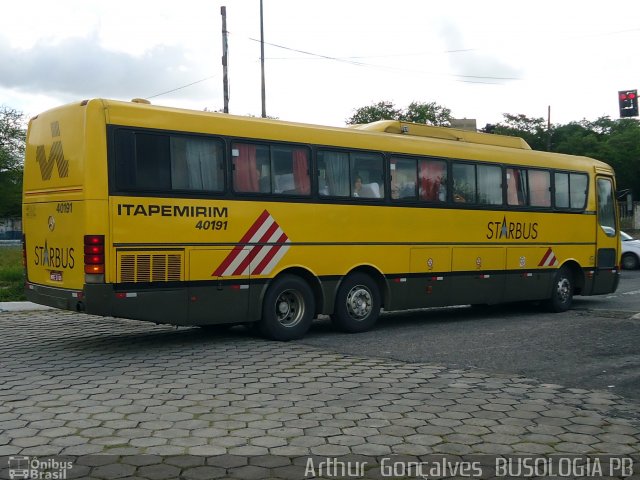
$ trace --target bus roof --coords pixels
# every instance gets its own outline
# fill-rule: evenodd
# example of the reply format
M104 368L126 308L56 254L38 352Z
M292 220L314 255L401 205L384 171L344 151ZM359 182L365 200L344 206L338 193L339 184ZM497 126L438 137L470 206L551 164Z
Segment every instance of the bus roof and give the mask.
M525 140L519 137L482 133L452 128L392 120L381 120L372 123L355 125L352 128L369 131L399 134L441 139L488 145L492 145L513 148L517 148L529 150L531 149Z

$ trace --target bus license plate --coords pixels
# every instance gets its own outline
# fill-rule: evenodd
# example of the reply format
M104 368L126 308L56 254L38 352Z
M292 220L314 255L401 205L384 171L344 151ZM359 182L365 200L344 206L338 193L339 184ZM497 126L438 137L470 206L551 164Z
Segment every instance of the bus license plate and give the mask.
M62 272L60 271L50 271L50 279L51 281L62 282Z

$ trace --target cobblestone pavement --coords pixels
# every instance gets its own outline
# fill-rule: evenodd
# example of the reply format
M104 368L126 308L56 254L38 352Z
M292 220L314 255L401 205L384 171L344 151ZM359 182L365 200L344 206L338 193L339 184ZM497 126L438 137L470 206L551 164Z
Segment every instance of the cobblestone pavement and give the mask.
M487 372L348 356L292 342L280 343L254 338L244 331L210 335L197 328L177 329L140 322L55 311L0 313L0 455L24 456L105 454L147 459L149 454L177 459L170 475L162 476L149 460L119 466L121 473L99 477L178 478L219 478L229 474L209 456L226 459L260 458L262 463L235 465L243 473L236 478L277 478L262 471L268 467L282 467L281 461L296 457L423 455L519 454L638 455L640 451L640 405L605 392L567 388L517 376L495 375ZM101 461L86 461L97 469Z

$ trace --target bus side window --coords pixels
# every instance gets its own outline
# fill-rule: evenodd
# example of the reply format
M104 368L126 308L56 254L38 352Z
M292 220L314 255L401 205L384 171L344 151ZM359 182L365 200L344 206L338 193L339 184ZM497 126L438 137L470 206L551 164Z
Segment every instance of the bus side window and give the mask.
M323 179L325 184L318 185L320 189L319 193L321 196L346 197L350 195L349 174L349 154L344 152L324 151L319 151L317 155L319 170L324 173Z
M296 148L275 146L271 148L273 178L274 182L274 193L289 195L310 195L310 180L309 153L306 148Z
M210 191L220 191L224 190L223 165L223 150L221 142L216 140L193 137L171 136L170 142L171 154L171 182L173 190Z
M269 147L264 145L238 143L234 143L231 150L232 154L233 174L233 187L236 192L256 193L260 192L267 193L271 191L270 180L271 174L269 160Z
M551 207L551 187L550 172L545 170L529 169L528 172L530 199L530 206Z
M555 173L554 177L555 195L555 208L569 208L569 177L568 173L561 172L563 173Z
M118 188L126 190L153 191L171 191L171 175L169 137L168 135L146 133L122 129L116 132L116 174Z
M527 169L507 168L506 172L507 178L507 204L514 206L526 206L528 203L528 192Z
M503 201L502 194L502 170L500 166L492 165L481 165L476 165L477 183L477 199L478 203L488 205L501 205Z
M431 202L445 202L447 198L447 191L446 187L447 181L447 167L445 161L435 160L421 160L419 163L419 194L420 200Z
M575 209L585 209L587 198L588 178L587 174L577 173L570 173L570 208Z
M390 163L391 179L391 198L395 200L415 200L417 197L416 189L417 183L417 173L416 160L412 159L406 159L392 158Z
M382 155L369 153L353 152L349 156L350 160L351 182L351 196L358 198L384 198L384 188L383 159ZM356 177L360 178L361 187L359 191L356 190Z
M475 165L471 164L459 163L454 162L452 166L453 186L453 201L456 203L475 203L476 199L476 188Z
M586 206L586 201L588 178L587 174L577 173L558 172L554 174L555 208L582 209Z

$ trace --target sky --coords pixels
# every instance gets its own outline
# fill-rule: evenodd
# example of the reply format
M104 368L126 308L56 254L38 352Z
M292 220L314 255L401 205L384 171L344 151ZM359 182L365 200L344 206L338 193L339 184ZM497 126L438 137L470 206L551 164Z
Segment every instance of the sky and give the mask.
M496 0L447 2L426 0L263 0L266 115L284 120L342 127L356 109L386 100L403 109L412 102L433 102L450 109L454 118L475 118L479 128L502 121L505 113L546 119L550 108L551 123L560 124L608 116L618 118L618 90L640 89L640 17L636 0L610 0L604 3L567 0ZM3 2L0 35L0 105L20 110L27 118L61 104L97 97L125 100L145 98L158 105L214 111L223 109L222 38L221 6L226 6L229 56L230 114L261 116L260 0L183 0L179 1L89 0L27 0Z

